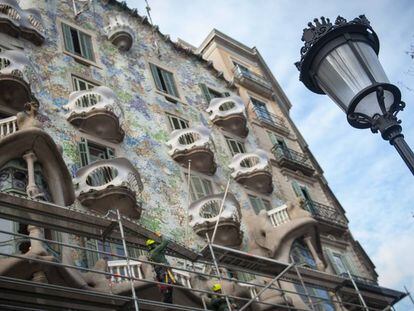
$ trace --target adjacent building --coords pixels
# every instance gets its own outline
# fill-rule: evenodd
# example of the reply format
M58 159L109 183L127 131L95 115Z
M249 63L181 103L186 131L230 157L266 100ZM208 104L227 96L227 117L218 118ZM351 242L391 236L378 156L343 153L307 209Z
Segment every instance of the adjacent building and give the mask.
M198 48L181 40L174 42L145 18L118 1L30 1L0 0L0 288L0 304L4 310L23 308L54 310L58 307L74 310L121 310L131 302L131 282L126 276L130 267L141 310L161 310L159 289L155 283L153 267L147 260L144 244L147 238L159 239L155 232L160 232L172 241L169 246L170 261L178 286L174 291L177 310L203 310L205 294L215 282L221 282L225 293L241 306L254 297L250 310L381 310L402 299L405 294L378 286L374 264L350 232L345 212L326 182L323 172L289 115L291 104L257 49L251 48L214 29ZM258 262L265 260L280 268L295 263L290 269L298 272L280 278L267 290L255 297L272 279L272 274L256 273L241 260L240 264L228 262L219 265L220 275L207 254L209 241L231 253L248 255ZM119 211L125 231L129 263L116 224L115 210Z

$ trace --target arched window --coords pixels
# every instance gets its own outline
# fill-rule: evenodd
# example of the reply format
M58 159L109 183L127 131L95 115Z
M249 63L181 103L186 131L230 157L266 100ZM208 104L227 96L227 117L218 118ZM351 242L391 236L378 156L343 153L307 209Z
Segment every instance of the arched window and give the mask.
M312 303L314 310L319 311L336 311L331 301L328 291L322 288L306 286L306 291L304 287L300 284L295 284L296 290L303 301L305 303L309 306L310 304L309 298L306 293L307 291L311 298ZM302 239L298 239L293 242L290 254L291 259L297 264L303 264L307 267L314 269L316 269L316 263L309 249Z

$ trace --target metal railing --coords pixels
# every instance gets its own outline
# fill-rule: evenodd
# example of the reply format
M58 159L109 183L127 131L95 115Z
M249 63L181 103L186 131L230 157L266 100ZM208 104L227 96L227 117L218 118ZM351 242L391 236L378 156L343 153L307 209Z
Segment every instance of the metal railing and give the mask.
M276 227L290 221L290 217L287 210L287 206L286 204L268 211L267 210L267 214L269 217L273 226Z
M3 118L5 119L0 119L0 138L2 138L8 135L12 134L17 131L18 131L17 122L17 117L15 116L11 116L13 117Z
M269 112L266 108L258 107L260 106L255 105L252 103L253 110L255 113L258 120L271 126L274 127L287 131L289 130L285 123L285 121L281 117Z
M319 203L311 200L307 200L305 203L305 209L307 210L312 214L315 219L324 221L338 225L343 227L347 227L347 222L345 218L336 208Z
M312 169L312 167L307 156L303 154L283 146L278 144L275 144L272 149L273 154L274 154L277 161L283 160L287 160Z
M245 78L250 80L258 84L267 89L272 90L272 86L270 82L269 82L263 77L249 70L243 69L240 66L236 65L233 70L233 72L236 78L239 79Z

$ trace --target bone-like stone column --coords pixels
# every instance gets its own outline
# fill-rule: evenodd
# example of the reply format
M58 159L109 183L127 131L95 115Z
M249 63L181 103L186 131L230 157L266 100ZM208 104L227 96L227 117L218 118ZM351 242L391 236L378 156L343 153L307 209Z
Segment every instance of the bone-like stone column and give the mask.
M325 266L324 264L317 253L312 242L312 240L311 236L305 236L304 239L305 242L312 255L314 259L318 270L321 271L325 271Z
M26 190L28 197L32 198L36 198L40 194L40 190L36 184L35 179L34 165L37 158L33 151L27 151L23 156L27 164L28 178L28 184ZM41 241L30 239L30 252L37 253L42 255L46 255L47 253L43 246L43 244ZM44 233L44 229L32 225L28 225L29 236L41 238L45 237ZM47 283L47 279L45 273L42 271L38 271L33 274L33 278L32 280L36 282Z
M28 174L28 184L26 188L27 194L30 198L35 198L39 195L40 191L38 187L35 182L35 178L34 165L35 161L37 161L37 157L33 151L27 151L23 156L27 164Z

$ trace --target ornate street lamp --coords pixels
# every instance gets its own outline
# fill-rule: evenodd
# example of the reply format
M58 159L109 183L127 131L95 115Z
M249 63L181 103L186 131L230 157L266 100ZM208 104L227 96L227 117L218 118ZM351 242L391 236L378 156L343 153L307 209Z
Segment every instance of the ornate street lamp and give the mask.
M353 127L362 129L370 127L373 133L380 132L383 138L395 147L414 175L414 154L405 141L400 123L396 116L399 111L403 110L405 105L401 100L401 92L396 86L390 83L377 57L379 50L379 40L365 15L361 15L350 22L339 16L333 25L328 18L314 19L314 24L308 23L309 28L304 29L302 39L305 43L301 50L301 60L295 64L300 72L300 79L310 91L320 94L327 94L347 115L347 120Z

